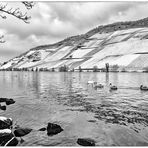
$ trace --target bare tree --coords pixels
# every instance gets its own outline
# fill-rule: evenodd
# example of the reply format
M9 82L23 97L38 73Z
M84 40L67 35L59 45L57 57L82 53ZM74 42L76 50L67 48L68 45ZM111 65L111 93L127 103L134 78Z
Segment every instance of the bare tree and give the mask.
M24 1L22 2L26 7L27 9L31 9L35 4L35 2L31 1Z
M28 16L27 12L23 13L20 9L21 8L12 8L8 7L8 6L7 2L6 4L0 3L0 16L2 19L6 19L8 17L5 15L10 15L16 17L16 18L21 20L26 23L29 23L29 21L31 18L31 16ZM35 2L29 1L24 1L22 2L21 2L28 10L32 8L35 4ZM4 39L4 36L2 35L0 35L0 43L4 43L6 41L2 40Z

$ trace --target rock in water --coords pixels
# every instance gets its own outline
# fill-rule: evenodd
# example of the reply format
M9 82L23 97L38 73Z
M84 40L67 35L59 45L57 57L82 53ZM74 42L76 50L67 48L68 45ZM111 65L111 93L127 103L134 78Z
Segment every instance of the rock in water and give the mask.
M0 109L2 110L6 110L6 106L5 105L3 106L0 105Z
M39 129L38 131L46 131L48 129L44 127L44 128Z
M16 102L12 99L4 98L0 98L0 102L5 102L7 106L8 105L13 104Z
M60 125L55 124L51 123L48 123L47 130L47 135L50 136L55 135L61 132L62 130L63 132L63 130Z
M14 104L16 102L12 99L6 99L6 105Z
M95 141L93 139L87 138L78 138L77 142L79 145L86 146L95 146Z
M0 116L0 129L10 129L12 127L13 121L11 118L7 118L2 116Z
M15 138L10 129L1 129L0 132L0 146L16 146L18 144L18 140Z
M7 98L0 98L0 102L6 102Z
M33 130L29 128L16 128L18 129L14 130L14 134L16 137L20 137L24 136L28 134Z

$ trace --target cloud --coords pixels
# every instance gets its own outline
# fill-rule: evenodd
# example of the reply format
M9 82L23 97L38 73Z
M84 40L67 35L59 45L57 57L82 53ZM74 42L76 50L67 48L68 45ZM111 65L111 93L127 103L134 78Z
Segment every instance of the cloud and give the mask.
M1 56L12 58L15 54L15 56L28 50L33 47L44 44L48 44L56 42L70 36L84 33L97 26L114 22L121 21L137 20L142 18L147 17L148 11L147 6L148 8L148 2L36 2L36 4L32 9L28 11L28 15L32 15L32 19L30 20L30 24L26 24L22 21L17 19L12 16L8 16L7 20L0 20L0 34L4 34L7 42L4 44L0 44L0 63L2 60ZM25 13L26 9L20 2L9 2L9 6L18 7ZM5 59L7 58L2 58Z

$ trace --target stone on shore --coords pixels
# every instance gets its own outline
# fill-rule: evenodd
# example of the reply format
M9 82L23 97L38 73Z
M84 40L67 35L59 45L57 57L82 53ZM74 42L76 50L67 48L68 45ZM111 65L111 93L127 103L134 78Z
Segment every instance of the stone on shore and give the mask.
M29 128L19 128L21 127L18 128L14 130L14 134L16 137L20 137L24 136L28 134L33 130Z
M37 131L46 131L48 129L44 127L45 128L41 128Z
M7 118L2 116L0 116L0 129L10 129L12 127L13 121L11 118Z
M87 138L78 138L77 142L79 145L86 146L95 146L95 141L93 139Z
M0 104L0 109L5 111L6 110L6 106L5 105L1 106Z
M0 146L16 146L18 144L18 140L15 138L11 130L9 129L1 129L0 132Z
M14 104L16 102L12 99L7 99L6 101L6 105Z
M8 98L0 98L0 103L5 102L6 102L6 99Z
M19 142L17 138L13 137L12 139L5 144L5 146L16 146Z
M51 123L48 123L47 130L47 134L48 136L52 136L57 134L63 131L63 130L60 125L55 124Z
M12 99L4 98L0 98L0 103L5 102L7 106L8 105L13 104L16 102Z

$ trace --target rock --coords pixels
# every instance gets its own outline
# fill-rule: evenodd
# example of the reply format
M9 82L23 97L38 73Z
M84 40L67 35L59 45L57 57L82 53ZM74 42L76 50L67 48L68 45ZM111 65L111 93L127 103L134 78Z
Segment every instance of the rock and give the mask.
M48 129L46 128L42 128L37 131L46 131Z
M13 104L16 102L12 99L4 98L0 98L0 102L5 102L7 106L8 105Z
M2 102L6 102L6 99L8 98L0 98L0 104Z
M7 118L2 116L0 116L0 129L10 129L12 127L13 121L11 118Z
M33 130L29 128L18 128L14 130L14 134L16 137L20 137L24 136L28 134Z
M0 132L0 146L16 146L18 144L18 140L15 138L11 130L9 129L1 129Z
M14 104L16 102L12 99L7 99L6 101L6 105Z
M5 111L6 110L6 106L5 105L3 106L0 105L0 109Z
M12 139L7 142L4 146L16 146L19 142L17 138L13 137Z
M47 135L50 136L60 133L62 130L63 132L63 130L60 125L55 124L51 123L48 123L47 130Z
M86 146L95 146L95 141L93 139L87 138L78 138L77 142L79 145Z

